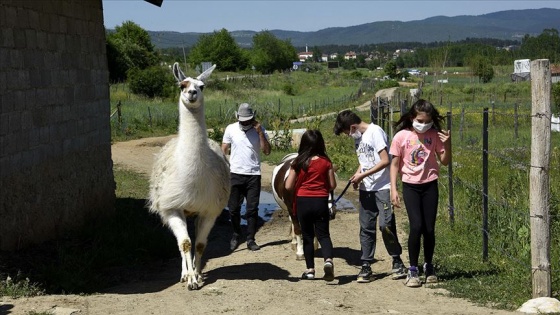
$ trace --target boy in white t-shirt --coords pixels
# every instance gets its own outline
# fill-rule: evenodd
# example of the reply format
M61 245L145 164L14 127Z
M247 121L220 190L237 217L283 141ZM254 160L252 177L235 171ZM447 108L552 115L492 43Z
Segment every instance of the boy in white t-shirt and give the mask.
M390 162L388 152L388 143L387 136L383 129L373 123L369 124L362 121L360 117L350 110L345 110L338 114L334 128L334 132L337 136L343 133L353 138L359 163L357 171L350 179L355 190L359 188L359 195L360 207L359 212L361 253L362 267L356 282L363 283L371 282L373 276L370 265L373 261L376 247L376 231L377 219L379 216L379 226L386 249L393 259L392 267L393 279L398 279L406 277L406 269L400 257L402 249L398 239L396 229L395 216L392 210L390 194L390 177L389 170Z
M241 103L236 114L239 121L228 125L225 129L221 147L224 154L229 155L231 183L231 191L228 204L233 230L233 234L230 244L230 250L235 250L241 241L240 212L244 199L246 199L247 240L247 248L253 251L261 249L255 240L258 215L258 209L261 187L260 153L269 154L271 149L265 129L254 118L255 112L248 103Z

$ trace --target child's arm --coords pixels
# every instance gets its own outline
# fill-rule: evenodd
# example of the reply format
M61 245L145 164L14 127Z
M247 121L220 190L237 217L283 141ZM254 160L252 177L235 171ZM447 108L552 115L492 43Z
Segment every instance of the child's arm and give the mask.
M331 191L335 189L337 185L336 179L333 168L329 168L328 173L329 182L330 190Z
M441 130L443 131L438 132L438 135L443 144L444 148L444 152L438 153L438 157L442 165L447 166L449 163L451 156L451 137L450 130L445 131Z
M393 155L392 157L390 169L390 190L391 202L394 207L399 208L400 208L400 198L398 193L397 184L397 176L399 172L399 166L401 157L399 156L395 156Z
M295 187L295 185L297 177L295 170L292 168L290 168L288 177L287 178L285 182L285 189L292 192Z
M361 164L357 171L350 179L353 185L356 190L362 180L366 177L374 174L386 168L390 164L388 152L386 146L380 151L378 152L380 160L375 166L363 172L361 170Z

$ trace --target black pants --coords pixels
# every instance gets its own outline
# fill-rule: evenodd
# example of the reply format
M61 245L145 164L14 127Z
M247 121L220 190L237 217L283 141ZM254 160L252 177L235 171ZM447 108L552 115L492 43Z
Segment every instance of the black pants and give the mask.
M421 242L421 238L423 235L424 255L425 263L432 263L435 246L435 224L437 215L438 201L439 196L438 187L438 181L435 180L431 182L422 184L415 184L403 183L403 197L409 220L410 228L408 241L409 261L411 266L418 266L419 257Z
M304 255L306 263L306 267L309 269L314 268L314 237L317 237L324 259L333 258L333 247L329 230L329 219L328 197L297 197L296 203L298 220L301 227L303 242Z
M240 225L241 219L241 209L244 199L246 199L246 209L247 231L247 241L251 241L255 240L258 215L258 209L261 187L261 175L244 175L231 173L231 191L228 203L228 207L230 214L234 234L241 235L241 229Z

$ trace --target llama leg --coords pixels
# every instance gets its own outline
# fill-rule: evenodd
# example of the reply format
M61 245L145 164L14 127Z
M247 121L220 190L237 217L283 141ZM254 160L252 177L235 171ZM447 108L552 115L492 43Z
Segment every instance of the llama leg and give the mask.
M194 260L195 264L195 268L194 270L196 277L197 282L202 286L203 280L201 271L202 267L202 259L201 259L207 245L208 236L214 225L217 217L209 216L199 216L197 219L197 225L195 251L195 258Z
M168 214L167 219L167 223L176 238L182 259L182 269L180 282L190 281L190 280L194 275L192 264L191 248L192 246L191 240L188 234L187 225L186 220L182 212L178 211L173 211Z

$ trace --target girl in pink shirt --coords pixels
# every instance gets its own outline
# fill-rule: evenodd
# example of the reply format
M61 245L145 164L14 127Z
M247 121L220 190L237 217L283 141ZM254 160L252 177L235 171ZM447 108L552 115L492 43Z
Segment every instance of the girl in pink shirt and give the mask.
M400 208L400 199L397 187L397 174L401 175L403 197L409 220L410 228L408 241L409 259L410 266L405 284L410 287L422 286L418 276L418 263L422 236L425 262L423 268L427 283L433 283L437 282L432 260L435 246L435 226L439 197L438 186L439 162L444 165L448 165L451 154L451 139L449 130L444 131L440 128L444 118L430 102L420 99L412 105L409 111L400 118L394 125L397 131L392 141L389 153L392 157L390 169L391 195L391 202L394 207Z

